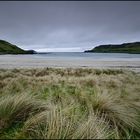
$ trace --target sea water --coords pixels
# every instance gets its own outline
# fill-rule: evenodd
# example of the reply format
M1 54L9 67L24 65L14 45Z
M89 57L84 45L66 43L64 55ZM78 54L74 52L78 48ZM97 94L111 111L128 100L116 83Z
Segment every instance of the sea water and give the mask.
M103 61L140 61L140 54L135 54L119 53L92 53L76 52L49 52L51 53L39 54L30 55L30 57L34 57L43 58L43 60L45 56L46 59L54 59L52 60L62 59L66 60L67 59L72 60L77 59L75 60L80 59L85 59L89 60L88 59L96 61L96 60Z

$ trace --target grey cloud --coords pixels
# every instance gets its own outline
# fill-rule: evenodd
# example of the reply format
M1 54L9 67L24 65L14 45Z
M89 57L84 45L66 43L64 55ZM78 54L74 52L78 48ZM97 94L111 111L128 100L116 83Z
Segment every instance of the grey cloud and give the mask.
M105 2L97 1L45 1L47 2L39 1L21 1L23 2L13 1L10 2L6 1L0 1L0 36L1 38L16 44L20 46L25 49L57 48L82 48L78 50L85 50L97 45L107 43L119 43L135 41L140 41L140 20L139 16L140 10L140 1L103 1Z

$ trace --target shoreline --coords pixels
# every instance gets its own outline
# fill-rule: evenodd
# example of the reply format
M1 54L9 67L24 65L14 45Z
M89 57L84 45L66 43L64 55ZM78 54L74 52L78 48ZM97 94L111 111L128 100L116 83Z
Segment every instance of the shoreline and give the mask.
M140 72L140 62L139 60L133 61L131 59L126 61L116 60L97 60L91 59L75 58L67 59L57 58L59 59L54 58L50 58L34 56L35 57L27 56L29 57L20 55L18 56L14 56L6 55L4 56L0 56L0 69L10 69L19 68L17 69L26 68L30 69L33 68L70 68L85 68L102 69L124 69L131 70L136 72Z

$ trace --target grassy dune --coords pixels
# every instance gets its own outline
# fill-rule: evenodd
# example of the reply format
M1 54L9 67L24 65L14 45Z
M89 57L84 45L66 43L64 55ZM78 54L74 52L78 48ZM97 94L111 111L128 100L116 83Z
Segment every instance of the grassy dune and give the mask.
M45 69L26 69L0 70L0 138L4 139L9 138L19 139L20 138L39 138L45 139L49 138L72 139L96 139L123 138L127 139L136 138L140 138L140 74L128 71L116 70L104 70L82 69L57 69L47 68Z
M134 42L130 43L116 44L101 45L96 47L91 50L84 51L87 52L93 52L108 53L130 53L134 54L132 53L136 54L140 54L140 42Z
M27 50L29 51L25 50L24 50L15 45L12 44L4 40L0 40L0 54L32 54L37 53L33 50Z

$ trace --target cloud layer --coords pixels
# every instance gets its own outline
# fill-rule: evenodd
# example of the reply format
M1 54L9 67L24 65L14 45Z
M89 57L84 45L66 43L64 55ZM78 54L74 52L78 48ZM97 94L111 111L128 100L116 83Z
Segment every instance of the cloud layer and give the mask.
M32 49L46 51L83 51L92 48L97 45L103 44L114 43L119 43L136 41L140 41L140 1L104 1L105 2L97 1L49 1L31 1L25 2L11 1L0 1L0 39L4 39L15 44L16 44L24 49Z

